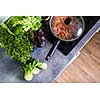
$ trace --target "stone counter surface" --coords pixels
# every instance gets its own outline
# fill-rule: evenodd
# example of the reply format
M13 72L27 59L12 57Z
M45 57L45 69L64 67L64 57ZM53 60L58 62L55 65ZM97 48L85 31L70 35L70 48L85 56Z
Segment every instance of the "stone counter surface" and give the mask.
M73 58L78 52L78 50L79 52L81 48L82 49L83 45L84 47L86 43L92 38L95 33L100 27L100 19L93 27L82 39L73 49L67 56L65 56L58 50L57 49L54 55L49 62L45 60L45 58L50 49L52 45L52 44L47 41L46 42L46 46L32 54L32 57L34 57L41 61L46 62L48 66L49 67L45 70L41 70L39 74L35 75L34 76L32 81L29 81L31 83L47 83L51 82L57 78L64 70L66 68L67 68L70 62ZM0 48L0 82L2 83L6 82L7 83L27 83L28 81L25 81L23 77L23 72L21 72L20 65L19 63L14 60L13 60L6 54L4 49L2 48Z
M45 70L41 70L39 74L35 75L34 76L32 81L29 82L52 82L52 80L54 80L60 72L60 71L64 69L64 68L67 64L73 57L73 55L70 55L70 57L66 58L66 56L65 56L59 51L57 49L54 55L49 62L45 60L45 58L52 45L48 42L46 43L46 47L44 47L41 49L40 49L33 54L32 53L32 57L34 57L41 61L46 62L48 66L49 67ZM20 65L14 60L13 60L6 54L4 49L0 49L0 82L28 82L23 79L23 74L20 69Z

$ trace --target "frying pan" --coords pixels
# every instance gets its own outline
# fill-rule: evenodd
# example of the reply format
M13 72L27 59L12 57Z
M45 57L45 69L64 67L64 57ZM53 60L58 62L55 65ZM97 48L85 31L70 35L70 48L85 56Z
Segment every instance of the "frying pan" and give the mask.
M81 24L79 26L78 24L78 29L76 31L73 35L74 35L74 37L69 39L63 39L57 36L57 35L52 28L52 23L53 19L57 16L53 16L50 18L49 27L50 25L50 29L53 35L56 37L57 41L55 41L53 45L47 55L45 59L48 61L50 60L50 59L54 54L57 48L61 41L66 42L70 42L74 41L80 37L83 33L84 32L85 24L84 20L82 16L73 16L78 19L79 19L79 20ZM71 19L69 22L69 19L67 19L66 19L68 23L68 26L71 22ZM68 17L70 18L72 16ZM80 30L81 30L81 31L80 32Z

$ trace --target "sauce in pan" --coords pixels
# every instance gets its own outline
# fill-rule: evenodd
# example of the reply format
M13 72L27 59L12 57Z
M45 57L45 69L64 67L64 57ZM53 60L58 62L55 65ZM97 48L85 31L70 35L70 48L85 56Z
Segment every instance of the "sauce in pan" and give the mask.
M74 38L74 33L77 32L77 26L79 22L76 17L72 16L54 16L52 20L51 25L52 30L56 37L57 36L59 39L64 40L69 40L73 38Z

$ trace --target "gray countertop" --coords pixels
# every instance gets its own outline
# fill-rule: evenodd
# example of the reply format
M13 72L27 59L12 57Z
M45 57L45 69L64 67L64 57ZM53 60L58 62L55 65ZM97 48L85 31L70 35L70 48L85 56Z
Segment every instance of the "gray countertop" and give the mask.
M49 62L45 60L45 58L52 45L48 42L47 41L46 45L47 46L39 50L33 54L32 53L32 57L34 57L41 61L46 62L48 66L49 67L45 70L41 70L39 74L35 75L34 76L32 81L29 82L52 82L52 80L54 80L57 76L65 67L74 56L73 54L69 54L71 55L68 57L65 56L58 50L57 49L54 55L50 61ZM13 60L6 54L4 49L0 49L0 82L28 82L23 79L23 74L20 69L20 65L14 60Z
M83 45L84 47L86 43L92 38L95 33L100 27L100 19L93 27L82 39L73 49L67 56L65 56L58 50L57 49L54 55L50 61L49 62L45 60L45 58L52 45L52 44L47 41L46 42L46 47L44 47L37 52L33 54L32 53L32 57L35 57L41 61L46 62L48 66L49 67L45 70L41 70L39 74L35 75L34 76L32 81L29 82L32 83L30 82L35 83L41 83L39 82L44 83L44 82L46 83L51 82L57 78L64 70L66 68L67 68L72 59L73 59L80 49L82 49ZM18 83L22 82L20 83L28 82L23 79L23 74L20 69L20 65L14 60L13 60L6 54L4 49L0 48L0 82L14 83Z

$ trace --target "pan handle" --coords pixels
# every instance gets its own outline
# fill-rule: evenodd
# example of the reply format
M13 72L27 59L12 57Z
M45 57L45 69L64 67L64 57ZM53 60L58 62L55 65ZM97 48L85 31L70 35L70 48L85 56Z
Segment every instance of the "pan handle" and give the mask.
M45 59L45 60L49 61L51 57L52 57L56 50L59 44L60 44L60 40L57 40L53 45L50 50Z

